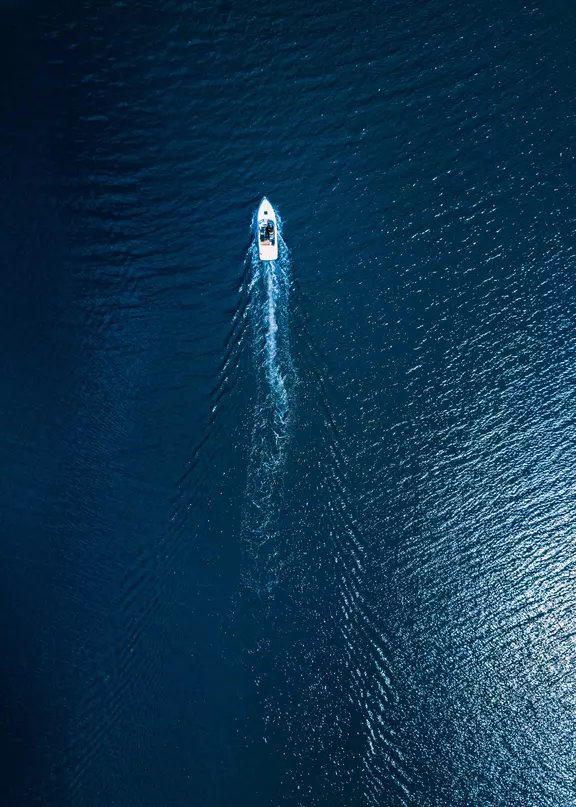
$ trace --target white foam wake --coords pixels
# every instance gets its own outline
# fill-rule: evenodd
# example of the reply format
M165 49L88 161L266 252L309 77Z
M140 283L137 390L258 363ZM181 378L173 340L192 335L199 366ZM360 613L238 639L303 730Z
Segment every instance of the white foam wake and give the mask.
M253 366L255 382L254 415L242 533L249 561L246 577L249 586L260 593L272 590L282 568L283 556L280 526L283 481L290 425L290 394L295 378L290 348L289 329L290 254L282 238L280 222L279 227L279 256L277 261L260 261L256 241L251 248L251 265L252 275L249 287L253 352Z

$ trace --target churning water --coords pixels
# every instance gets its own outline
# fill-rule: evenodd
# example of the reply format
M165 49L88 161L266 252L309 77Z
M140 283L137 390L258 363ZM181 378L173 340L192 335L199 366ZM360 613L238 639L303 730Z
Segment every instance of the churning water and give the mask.
M282 235L282 221L278 216L278 259L274 261L260 261L256 237L249 250L249 312L252 347L252 369L254 380L253 428L249 456L245 506L242 529L243 538L250 559L246 573L246 582L258 592L271 590L281 570L281 555L279 543L282 539L280 525L284 472L289 440L295 380L289 333L291 272L290 253Z

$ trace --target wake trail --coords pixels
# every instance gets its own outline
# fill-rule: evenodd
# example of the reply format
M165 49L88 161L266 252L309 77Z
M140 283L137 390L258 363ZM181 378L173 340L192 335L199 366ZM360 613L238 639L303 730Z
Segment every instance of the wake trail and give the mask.
M248 587L259 594L272 591L285 561L285 553L280 534L280 523L284 474L290 428L291 394L295 379L289 336L289 300L291 280L291 264L289 251L282 238L281 225L279 220L278 229L279 254L277 261L260 261L257 241L250 246L251 278L249 286L253 368L255 381L254 418L250 448L245 504L242 525L242 535L249 562L245 577Z

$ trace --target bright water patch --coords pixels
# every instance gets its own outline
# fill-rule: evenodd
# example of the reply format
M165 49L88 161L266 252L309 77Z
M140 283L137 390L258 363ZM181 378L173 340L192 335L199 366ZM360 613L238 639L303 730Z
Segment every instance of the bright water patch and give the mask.
M249 568L245 576L248 586L260 593L271 590L283 565L283 555L279 528L284 471L290 424L290 394L295 377L290 347L289 330L290 252L282 238L281 222L279 222L279 256L277 261L260 261L256 240L250 248L251 280L249 285L254 374L255 380L254 413L242 534L249 558Z

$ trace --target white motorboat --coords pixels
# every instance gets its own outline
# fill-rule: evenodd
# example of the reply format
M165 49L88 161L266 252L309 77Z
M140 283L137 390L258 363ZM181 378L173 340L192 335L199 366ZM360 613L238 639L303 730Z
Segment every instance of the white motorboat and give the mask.
M259 252L259 256L261 260L277 260L278 256L278 232L276 215L274 210L269 201L264 197L259 207L257 215L257 233Z

